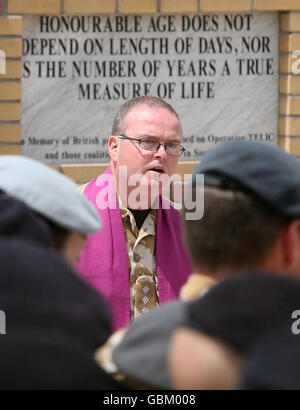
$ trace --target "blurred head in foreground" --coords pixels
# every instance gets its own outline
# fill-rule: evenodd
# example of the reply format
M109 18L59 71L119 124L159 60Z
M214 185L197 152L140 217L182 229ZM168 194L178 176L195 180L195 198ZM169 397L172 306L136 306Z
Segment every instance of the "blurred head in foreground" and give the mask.
M194 172L192 190L200 189L195 178L199 174L204 175L204 215L200 220L185 221L186 238L197 272L211 276L218 279L234 274L234 271L244 268L261 268L271 271L287 272L291 275L300 275L300 163L298 159L274 145L249 141L235 141L220 144L207 152Z
M55 250L62 254L66 261L72 265L79 259L80 253L84 247L87 235L99 231L101 227L101 223L95 207L78 191L76 184L67 177L39 162L22 156L0 156L0 188L2 195L16 198L24 203L46 222L49 230L51 239L50 246Z
M168 357L168 363L173 387L177 389L238 389L242 383L244 388L258 386L273 387L288 386L288 382L280 382L280 375L272 375L272 362L275 369L284 368L284 357L289 356L289 363L299 358L299 349L293 349L288 353L284 346L283 340L288 340L287 346L295 346L299 341L299 337L291 332L292 323L291 316L299 305L300 289L300 281L293 279L257 271L244 274L240 273L236 276L222 281L201 298L184 304L185 320L173 333L169 344ZM295 373L291 366L291 375L285 365L285 370L292 389L295 384L292 377ZM264 361L258 362L268 350L263 348L263 341L272 345ZM277 343L272 344L270 335L277 335ZM267 365L263 370L263 363Z

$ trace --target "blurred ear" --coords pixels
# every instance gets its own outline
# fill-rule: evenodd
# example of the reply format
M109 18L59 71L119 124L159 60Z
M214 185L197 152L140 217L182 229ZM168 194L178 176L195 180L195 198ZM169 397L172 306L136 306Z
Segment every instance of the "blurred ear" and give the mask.
M167 362L171 383L173 388L181 390L216 390L234 389L238 387L241 372L243 363L242 357L233 349L228 345L221 341L202 333L186 327L179 327L173 333L168 347Z
M109 153L111 160L115 162L117 159L118 146L120 139L115 136L110 136L108 144Z
M284 228L281 233L281 239L283 255L283 259L285 266L286 270L294 271L296 267L300 264L300 220L294 220L288 224Z

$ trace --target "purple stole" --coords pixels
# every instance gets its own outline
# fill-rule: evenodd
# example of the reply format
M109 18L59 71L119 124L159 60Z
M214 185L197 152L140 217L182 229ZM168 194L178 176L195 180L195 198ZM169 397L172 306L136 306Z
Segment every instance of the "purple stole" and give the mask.
M116 209L107 208L103 210L97 207L97 195L105 188L110 196L116 198L115 187L105 182L105 175L112 173L109 166L101 176L91 181L84 190L84 194L96 207L103 224L102 230L98 233L89 236L86 247L77 266L78 270L83 279L104 296L110 306L112 311L114 331L121 327L126 326L130 321L130 297L129 264L124 230L120 210L116 199ZM188 254L182 241L182 224L180 214L171 205L170 209L157 209L156 244L156 263L160 304L178 297L180 289L192 271L192 265Z

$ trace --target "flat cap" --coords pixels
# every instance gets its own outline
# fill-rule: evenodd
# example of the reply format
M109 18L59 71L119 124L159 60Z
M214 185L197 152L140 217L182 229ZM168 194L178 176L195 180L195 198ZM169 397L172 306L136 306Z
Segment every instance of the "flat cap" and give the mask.
M219 144L207 152L204 156L200 164L196 167L193 177L193 183L195 184L197 174L204 174L204 181L205 185L218 187L226 189L240 189L258 197L278 212L283 215L289 218L300 218L300 161L294 156L286 152L277 146L261 142L247 141L231 141Z
M101 296L80 278L70 266L59 255L44 248L31 241L26 242L17 238L9 240L0 237L0 264L1 268L0 283L0 293L1 309L7 317L7 333L13 334L19 330L27 331L37 329L51 332L56 332L69 337L92 353L97 348L105 343L111 331L111 316L107 304Z
M299 307L300 293L300 280L285 277L283 273L277 276L271 273L256 270L239 273L222 281L216 285L206 294L202 297L185 304L186 316L185 325L195 330L223 340L242 353L248 352L256 341L266 333L284 324L291 324L291 313Z
M244 390L283 390L300 389L300 335L293 334L291 330L291 323L287 322L282 326L271 331L257 341L247 356L245 364L244 371L240 388Z
M9 195L14 197L22 201L29 207L50 220L67 229L76 231L84 234L93 233L99 231L101 227L101 222L96 209L79 191L76 185L72 180L43 164L35 160L20 156L0 156L0 190L4 191Z
M130 324L121 342L116 346L112 352L112 357L119 370L134 380L144 383L153 388L168 389L172 389L167 361L168 347L172 334L176 328L185 322L185 317L184 302L177 300L165 304L162 306L147 313Z

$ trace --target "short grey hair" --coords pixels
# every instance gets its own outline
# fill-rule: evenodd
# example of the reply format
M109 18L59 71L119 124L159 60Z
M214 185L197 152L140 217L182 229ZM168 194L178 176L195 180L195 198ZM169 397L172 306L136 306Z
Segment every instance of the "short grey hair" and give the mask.
M246 192L238 190L224 189L215 187L205 186L204 191L204 216L200 220L184 220L186 243L195 265L199 269L204 269L212 272L232 268L242 269L247 268L261 267L273 248L282 227L289 223L289 219L281 215L260 199Z
M130 100L125 103L120 107L115 116L113 122L112 131L112 135L120 135L125 132L124 123L124 118L131 110L137 106L141 105L145 105L152 108L157 109L166 109L171 113L175 115L178 121L181 128L180 120L178 115L171 105L166 102L158 97L150 96L140 96L142 97L137 97Z

